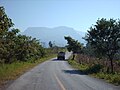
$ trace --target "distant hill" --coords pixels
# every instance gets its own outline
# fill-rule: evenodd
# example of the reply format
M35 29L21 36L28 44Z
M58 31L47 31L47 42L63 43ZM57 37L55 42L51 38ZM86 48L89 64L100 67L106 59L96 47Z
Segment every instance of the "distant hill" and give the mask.
M83 43L85 43L85 41L81 38L85 36L85 32L77 31L72 28L63 26L59 26L59 27L52 28L42 27L30 27L28 28L23 32L20 34L31 36L40 40L40 42L44 43L45 46L48 46L49 41L56 42L54 43L58 46L65 46L67 42L66 41L64 38L64 36L70 36L75 39Z

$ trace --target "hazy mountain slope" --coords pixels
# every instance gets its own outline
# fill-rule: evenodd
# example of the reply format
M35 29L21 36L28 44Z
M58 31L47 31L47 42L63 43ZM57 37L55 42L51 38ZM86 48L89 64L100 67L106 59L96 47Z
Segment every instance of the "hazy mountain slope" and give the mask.
M53 42L54 41L56 45L62 46L66 45L66 39L65 41L64 36L70 36L75 39L83 43L84 43L84 40L81 38L84 37L85 33L83 32L77 31L72 28L67 27L63 26L59 26L61 27L50 28L44 27L31 27L27 28L23 33L22 31L22 34L34 37L38 39L40 39L40 41L45 43L46 45L47 46L48 46L48 42L51 41Z

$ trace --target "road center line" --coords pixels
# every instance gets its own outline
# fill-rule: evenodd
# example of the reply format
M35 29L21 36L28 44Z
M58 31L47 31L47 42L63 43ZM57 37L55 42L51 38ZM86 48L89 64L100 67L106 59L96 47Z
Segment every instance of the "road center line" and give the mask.
M61 90L66 90L64 86L59 79L55 73L54 74L54 75L57 81L61 88Z

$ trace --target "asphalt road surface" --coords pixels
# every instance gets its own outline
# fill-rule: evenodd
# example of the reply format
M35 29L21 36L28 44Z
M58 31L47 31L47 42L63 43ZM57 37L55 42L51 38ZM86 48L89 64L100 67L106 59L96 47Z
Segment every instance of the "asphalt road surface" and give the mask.
M12 83L7 89L8 90L120 90L120 86L115 86L111 84L106 83L104 80L94 78L87 75L81 74L80 71L76 70L72 68L71 67L67 62L67 61L60 60L56 60L56 58L51 59L37 66L31 70L24 74ZM70 53L67 52L66 55L66 60L70 55Z

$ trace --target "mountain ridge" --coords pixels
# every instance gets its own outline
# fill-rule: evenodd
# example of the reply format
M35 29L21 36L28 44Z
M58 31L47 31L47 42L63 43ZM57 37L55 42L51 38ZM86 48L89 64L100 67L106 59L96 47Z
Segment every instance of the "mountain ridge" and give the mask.
M36 38L40 40L40 42L42 42L43 44L43 42L47 44L44 46L48 47L49 40L50 41L51 41L55 43L55 45L60 46L64 46L68 43L67 42L64 38L64 36L71 36L72 38L77 40L82 43L85 43L85 41L81 38L85 36L85 32L75 30L74 28L63 26L60 26L52 28L46 27L29 27L23 32L21 34L33 37L34 38Z

